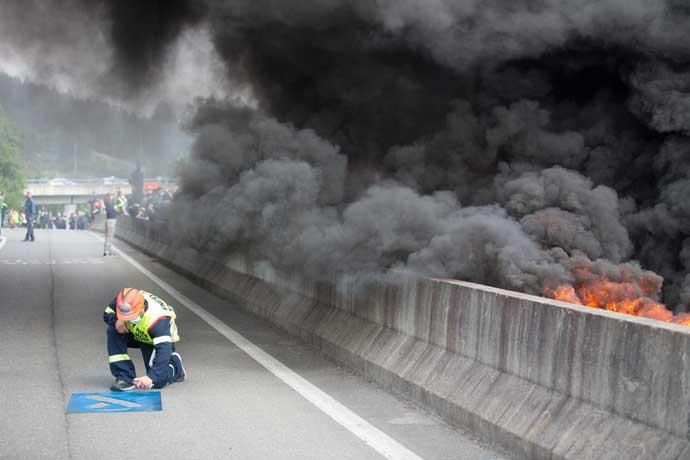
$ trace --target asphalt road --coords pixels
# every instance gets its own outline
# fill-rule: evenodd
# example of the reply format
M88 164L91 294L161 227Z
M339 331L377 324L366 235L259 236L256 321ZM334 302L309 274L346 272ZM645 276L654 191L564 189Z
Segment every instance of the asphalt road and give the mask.
M102 245L91 232L36 230L36 243L22 242L23 231L3 230L7 241L0 251L0 459L8 459L206 459L346 459L361 460L386 458L361 438L300 394L188 309L121 256L102 258ZM243 336L396 443L425 460L449 459L496 460L505 458L465 434L328 361L306 345L197 286L119 241L117 246L144 267ZM163 412L91 414L66 414L65 407L73 392L107 391L112 379L108 370L102 310L121 287L138 287L154 293L175 307L182 341L178 345L190 378L162 390ZM144 369L137 350L130 351L139 372Z

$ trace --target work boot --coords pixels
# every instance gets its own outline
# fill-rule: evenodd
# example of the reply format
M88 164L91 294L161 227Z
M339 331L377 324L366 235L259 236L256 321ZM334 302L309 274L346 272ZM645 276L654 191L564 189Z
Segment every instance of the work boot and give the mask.
M186 379L186 371L183 365L181 357L179 353L173 351L171 359L175 361L175 366L176 364L178 374L177 374L175 379L174 379L173 383L181 382Z
M111 390L113 391L117 391L122 392L131 391L135 389L135 385L133 383L120 379L116 379L116 381L111 386Z

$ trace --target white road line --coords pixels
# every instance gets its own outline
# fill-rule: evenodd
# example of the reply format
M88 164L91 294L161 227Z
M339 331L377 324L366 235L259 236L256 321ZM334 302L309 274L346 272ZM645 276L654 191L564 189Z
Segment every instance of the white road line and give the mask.
M258 347L213 315L148 270L125 253L113 245L113 250L134 267L179 301L187 308L269 371L342 426L354 434L384 457L393 460L423 460L423 459L359 416ZM92 233L93 236L103 242L103 238Z
M0 236L0 251L3 248L7 240L6 237L4 237Z

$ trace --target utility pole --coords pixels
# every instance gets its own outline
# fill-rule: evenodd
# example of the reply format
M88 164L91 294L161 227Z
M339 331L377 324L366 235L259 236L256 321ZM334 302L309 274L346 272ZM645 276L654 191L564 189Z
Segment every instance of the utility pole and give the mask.
M75 178L77 177L77 143L76 140L73 144L73 170L72 177Z
M142 125L140 122L138 131L139 135L139 147L137 156L137 160L140 162L143 156L143 140Z

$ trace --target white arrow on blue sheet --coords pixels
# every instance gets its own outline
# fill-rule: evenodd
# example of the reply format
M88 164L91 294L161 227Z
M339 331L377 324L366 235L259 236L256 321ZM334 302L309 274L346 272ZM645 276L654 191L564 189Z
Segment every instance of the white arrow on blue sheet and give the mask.
M106 396L98 395L91 395L86 397L87 398L98 402L87 407L91 409L116 410L121 410L123 407L128 409L142 407L142 405L134 402L123 400ZM117 405L122 406L118 408L114 408L104 409L107 407L113 405Z

